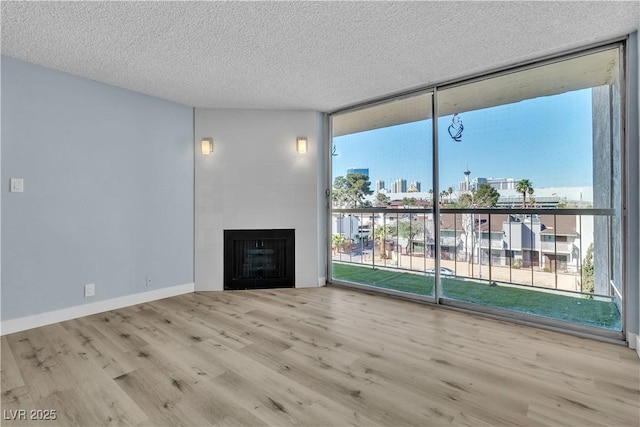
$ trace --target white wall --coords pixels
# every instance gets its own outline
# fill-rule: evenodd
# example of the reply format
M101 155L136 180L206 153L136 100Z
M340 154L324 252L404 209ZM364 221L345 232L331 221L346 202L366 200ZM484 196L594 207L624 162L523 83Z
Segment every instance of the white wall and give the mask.
M638 154L638 162L636 170L635 183L637 185L638 195L638 199L635 200L634 205L636 210L633 214L636 220L635 225L638 232L638 238L635 242L640 242L640 226L638 226L638 219L640 216L640 180L637 172L640 168L640 113L640 43L638 40L639 33L637 31L632 37L634 41L637 51L635 72L637 85L636 83L637 96L635 99L635 107L638 119L636 123L635 130L636 151ZM638 299L638 305L636 305L636 319L638 326L636 329L636 351L640 357L640 262L639 264L636 278L637 280L636 286ZM639 251L637 243L635 247L636 251L632 253L631 256L635 256L635 259L640 259L640 249Z
M638 39L639 33L637 32L631 36L637 50L636 63L635 71L637 96L634 104L638 120L635 126L635 136L636 152L638 155L638 161L636 169L635 182L630 184L635 184L637 187L638 198L632 203L636 211L631 213L635 219L634 225L638 234L638 238L636 242L640 242L640 227L637 220L640 216L640 178L637 173L640 168L640 96L640 43ZM635 305L635 311L637 324L636 333L636 351L640 357L640 262L639 264L636 279L636 285L638 301L638 305ZM640 259L640 250L637 243L634 248L636 251L631 253L632 259Z
M237 110L231 109L195 109L195 286L198 291L223 290L223 229L262 229L295 228L296 250L296 287L313 287L324 283L324 256L319 252L325 239L324 232L318 225L322 220L319 194L324 192L325 183L321 182L322 154L322 113L309 111ZM214 138L214 152L207 156L202 155L199 148L200 140L205 137ZM297 136L306 136L308 140L308 153L300 154L294 149Z

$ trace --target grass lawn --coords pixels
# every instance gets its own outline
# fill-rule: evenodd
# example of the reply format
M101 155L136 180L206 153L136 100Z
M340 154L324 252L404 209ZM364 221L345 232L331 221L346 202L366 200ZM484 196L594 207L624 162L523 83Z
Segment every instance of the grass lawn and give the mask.
M530 314L614 330L621 330L620 314L615 303L588 299L578 296L566 296L530 289L502 286L489 285L485 283L449 278L442 278L442 293L444 298L473 303ZM335 279L420 295L434 296L434 277L399 271L392 271L339 263L333 263L333 274Z

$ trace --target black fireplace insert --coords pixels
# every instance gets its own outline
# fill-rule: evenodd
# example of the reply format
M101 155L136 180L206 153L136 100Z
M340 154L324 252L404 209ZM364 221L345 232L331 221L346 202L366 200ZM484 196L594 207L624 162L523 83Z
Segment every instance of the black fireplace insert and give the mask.
M264 230L224 230L224 290L250 289L283 288L293 288L295 284L295 229L268 229Z

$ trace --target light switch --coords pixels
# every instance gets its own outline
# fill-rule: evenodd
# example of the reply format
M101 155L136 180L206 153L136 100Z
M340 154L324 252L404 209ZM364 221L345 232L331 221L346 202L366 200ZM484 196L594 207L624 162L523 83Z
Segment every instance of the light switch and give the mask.
M24 180L21 178L11 178L10 181L10 192L24 192Z

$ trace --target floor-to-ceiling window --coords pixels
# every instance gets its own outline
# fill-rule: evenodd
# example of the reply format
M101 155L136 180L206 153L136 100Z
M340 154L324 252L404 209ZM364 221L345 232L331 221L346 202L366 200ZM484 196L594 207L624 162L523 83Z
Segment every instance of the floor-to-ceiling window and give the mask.
M402 292L429 298L434 297L434 276L424 274L435 267L434 256L433 187L432 100L431 91L412 95L332 116L332 197L331 230L333 279L372 286L385 291Z
M622 331L623 289L621 278L622 132L623 44L617 44L537 64L532 64L372 105L332 114L332 275L333 281L367 286L387 292L409 294L452 305L601 334L618 335Z

